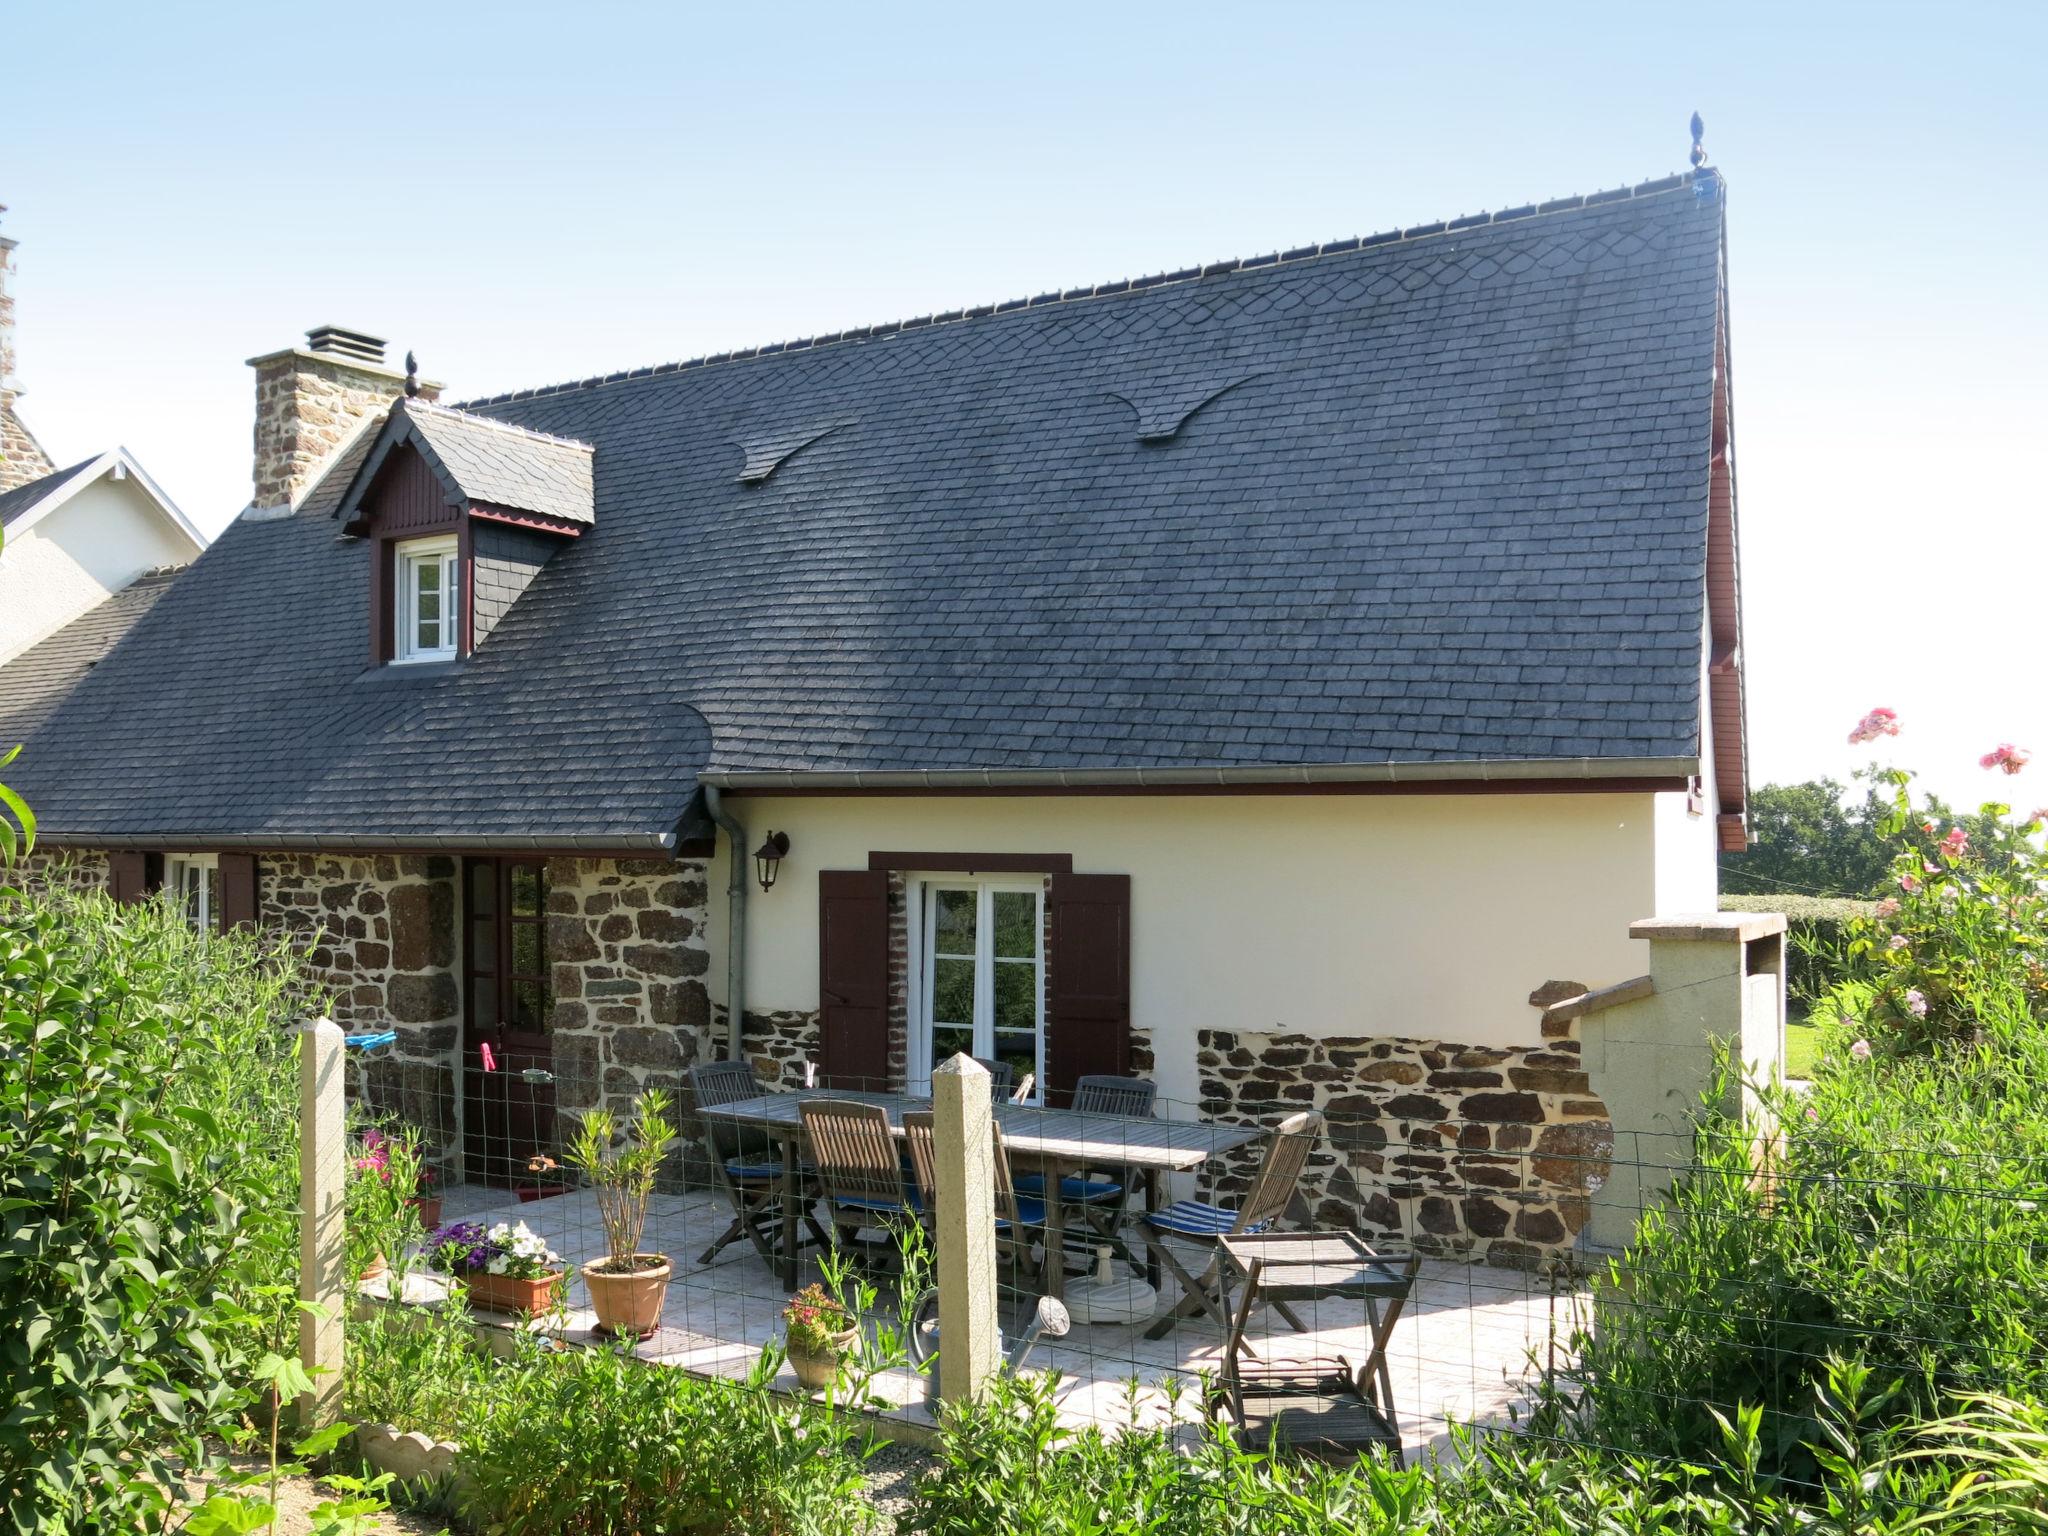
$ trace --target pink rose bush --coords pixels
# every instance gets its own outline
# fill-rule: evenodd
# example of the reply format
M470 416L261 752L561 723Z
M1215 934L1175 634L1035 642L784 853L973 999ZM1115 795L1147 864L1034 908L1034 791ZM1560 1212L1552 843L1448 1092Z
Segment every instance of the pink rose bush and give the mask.
M1885 736L1895 736L1900 733L1896 712L1888 708L1878 707L1871 710L1858 722L1849 735L1848 740L1850 745L1863 745Z
M1980 766L1986 770L1998 768L2008 775L2017 775L2031 759L2029 752L2010 743L2001 743L1980 759Z

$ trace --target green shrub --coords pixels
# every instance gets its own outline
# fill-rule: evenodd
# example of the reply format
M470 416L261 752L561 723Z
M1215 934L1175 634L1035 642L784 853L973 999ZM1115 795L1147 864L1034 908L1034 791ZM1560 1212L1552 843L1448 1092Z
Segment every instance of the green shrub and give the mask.
M648 1366L613 1348L535 1358L517 1371L517 1382L466 1427L464 1464L473 1484L464 1501L472 1518L510 1536L562 1533L658 1532L780 1536L855 1536L872 1527L872 1511L861 1497L855 1423L846 1416L778 1398L753 1382L702 1380L679 1370Z
M290 1349L296 1268L297 1186L290 1001L298 980L289 964L241 936L196 936L164 902L120 909L96 894L54 887L35 897L0 891L0 1295L7 1299L0 1335L0 1484L14 1529L112 1529L158 1509L173 1464L204 1465L202 1435L253 1403L252 1370L265 1351Z
M467 1308L458 1302L436 1307L371 1304L346 1322L343 1416L354 1423L389 1424L441 1440L462 1440L521 1384L522 1371L493 1355L477 1333Z

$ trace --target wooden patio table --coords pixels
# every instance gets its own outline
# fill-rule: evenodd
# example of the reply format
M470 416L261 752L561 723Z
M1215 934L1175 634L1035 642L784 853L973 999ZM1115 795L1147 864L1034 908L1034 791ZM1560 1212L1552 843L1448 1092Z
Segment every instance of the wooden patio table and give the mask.
M1047 1196L1047 1255L1063 1252L1066 1202L1057 1197L1061 1178L1095 1168L1131 1168L1144 1178L1147 1210L1157 1209L1160 1175L1193 1170L1211 1157L1267 1135L1263 1127L1166 1120L1004 1104L993 1106L1013 1165L1044 1173ZM777 1138L782 1156L780 1192L783 1203L781 1278L785 1288L795 1290L798 1272L797 1231L801 1221L803 1193L797 1174L804 1133L798 1106L805 1098L847 1100L881 1106L889 1115L892 1133L901 1138L903 1112L931 1108L930 1099L904 1094L861 1091L807 1090L769 1094L698 1111L702 1115L748 1125ZM1055 1296L1063 1293L1064 1263L1049 1263L1047 1283Z

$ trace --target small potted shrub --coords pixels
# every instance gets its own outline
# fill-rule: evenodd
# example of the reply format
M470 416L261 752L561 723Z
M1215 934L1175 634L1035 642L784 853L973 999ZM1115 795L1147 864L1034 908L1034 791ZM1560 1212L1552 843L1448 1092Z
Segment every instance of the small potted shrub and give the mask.
M459 1221L442 1226L431 1236L429 1262L434 1269L466 1283L470 1302L483 1310L534 1316L553 1310L559 1300L565 1271L561 1257L522 1221L515 1226L500 1222L488 1228L479 1222Z
M815 1281L791 1298L782 1311L787 1355L801 1386L810 1392L830 1389L857 1336L857 1327L843 1305Z
M442 1224L443 1200L439 1164L422 1157L413 1202L422 1229L427 1232L436 1231Z
M581 1172L596 1198L608 1248L607 1256L583 1265L581 1271L602 1333L644 1339L658 1328L672 1267L666 1255L639 1252L649 1202L663 1160L678 1133L669 1115L670 1100L662 1090L648 1089L635 1103L631 1125L621 1131L609 1109L593 1110L582 1116L575 1136L564 1151L564 1161Z
M391 1133L374 1127L363 1130L351 1147L345 1187L344 1245L349 1272L358 1282L384 1278L389 1270L388 1253L402 1253L423 1231L411 1192L417 1188L421 1168L416 1137L408 1132Z

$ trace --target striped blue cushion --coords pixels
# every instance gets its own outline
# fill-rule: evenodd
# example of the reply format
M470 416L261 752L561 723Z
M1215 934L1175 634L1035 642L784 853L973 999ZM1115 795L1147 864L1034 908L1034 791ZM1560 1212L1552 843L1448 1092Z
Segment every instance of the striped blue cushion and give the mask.
M1145 1219L1150 1225L1165 1231L1191 1236L1218 1236L1231 1234L1238 1218L1235 1212L1194 1200L1184 1200L1172 1204L1160 1211L1148 1214ZM1250 1233L1264 1230L1271 1223L1262 1221L1247 1229Z
M749 1164L735 1161L724 1164L726 1175L737 1181L763 1181L779 1179L783 1170L780 1163Z
M833 1199L834 1206L858 1210L885 1213L899 1212L905 1209L905 1202L881 1198L858 1197L854 1198ZM922 1204L916 1191L907 1191L905 1198L909 1210L914 1214L922 1214Z
M1120 1183L1105 1179L1090 1179L1078 1176L1062 1176L1060 1184L1061 1199L1068 1203L1106 1203L1120 1198L1124 1189ZM1015 1187L1019 1193L1042 1194L1046 1183L1044 1174L1026 1174L1016 1178Z

